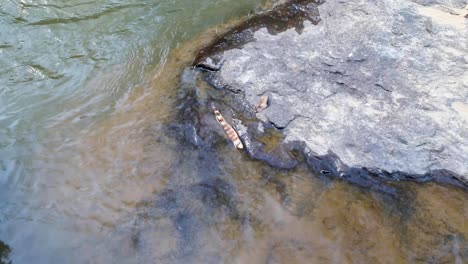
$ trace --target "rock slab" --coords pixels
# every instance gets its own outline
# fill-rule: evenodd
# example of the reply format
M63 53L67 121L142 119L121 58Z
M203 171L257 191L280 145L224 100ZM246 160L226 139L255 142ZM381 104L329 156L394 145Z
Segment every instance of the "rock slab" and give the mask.
M316 25L306 21L302 32L292 29L272 36L265 28L254 32L254 40L240 48L223 51L219 70L212 74L213 83L243 93L247 102L254 107L262 95L269 95L269 107L260 113L262 119L267 120L284 131L287 141L304 141L309 151L318 155L326 155L332 151L346 166L372 168L389 172L399 172L422 175L435 170L448 170L468 180L468 25L468 2L464 0L394 1L376 0L329 0L319 6L321 22Z

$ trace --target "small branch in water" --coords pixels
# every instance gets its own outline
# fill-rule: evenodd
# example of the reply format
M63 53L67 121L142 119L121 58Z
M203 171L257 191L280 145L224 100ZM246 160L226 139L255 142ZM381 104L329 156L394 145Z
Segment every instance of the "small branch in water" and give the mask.
M233 127L228 123L227 122L221 114L220 111L215 108L215 106L211 106L214 112L216 120L223 128L225 132L233 143L235 147L239 149L243 149L243 145L237 133Z

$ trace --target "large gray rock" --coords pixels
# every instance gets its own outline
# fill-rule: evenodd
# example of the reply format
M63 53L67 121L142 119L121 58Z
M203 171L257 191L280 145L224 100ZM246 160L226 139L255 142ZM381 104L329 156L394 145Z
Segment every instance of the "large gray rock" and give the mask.
M239 49L224 51L221 69L214 74L215 81L223 86L243 91L248 102L254 106L261 95L270 94L270 106L260 114L278 127L284 129L287 141L304 141L310 150L322 156L332 150L347 166L375 168L391 172L397 171L412 174L423 174L433 170L449 170L463 177L468 177L468 58L467 1L461 0L431 1L379 0L328 0L318 7L322 21L316 27L307 21L301 35L294 28L272 36L264 28L254 33L255 40Z

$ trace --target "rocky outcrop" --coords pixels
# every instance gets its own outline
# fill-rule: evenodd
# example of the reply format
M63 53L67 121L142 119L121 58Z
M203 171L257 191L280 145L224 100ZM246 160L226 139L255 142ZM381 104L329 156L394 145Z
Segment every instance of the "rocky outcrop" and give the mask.
M272 124L285 135L285 144L301 142L305 143L303 151L310 160L316 157L328 157L336 175L345 175L353 170L375 173L392 179L401 174L414 179L445 178L456 179L466 185L468 174L468 46L468 2L464 0L398 0L394 1L376 0L329 0L323 3L300 1L285 6L301 11L303 27L294 22L293 28L280 32L271 32L266 26L238 27L237 36L247 33L248 37L236 39L237 45L228 45L225 36L203 51L197 60L197 66L209 71L206 77L215 87L232 91L234 96L251 106L239 111L252 111L261 95L269 96L269 107L257 114L259 119Z

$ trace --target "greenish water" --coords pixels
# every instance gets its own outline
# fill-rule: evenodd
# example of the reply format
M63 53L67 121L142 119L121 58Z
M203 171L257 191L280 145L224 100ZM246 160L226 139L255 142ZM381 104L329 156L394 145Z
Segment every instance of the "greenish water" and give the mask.
M207 28L238 16L247 14L258 7L258 0L95 0L1 0L0 5L0 238L12 245L18 263L80 262L81 256L75 254L75 246L90 234L77 233L76 215L62 210L89 206L80 203L79 189L63 187L70 181L97 186L121 172L110 172L104 177L104 172L84 171L79 168L79 161L69 161L80 155L76 147L84 136L88 135L103 121L128 102L128 98L137 88L145 92L159 88L148 84L148 77L157 67L164 65L171 50ZM83 151L85 156L93 156L91 147ZM91 191L83 196L93 196Z
M292 171L279 171L251 159L245 153L235 150L203 102L224 95L199 80L197 72L186 67L194 58L194 52L224 28L213 26L250 13L259 7L259 0L96 0L2 0L0 8L0 262L25 263L435 263L462 263L468 259L468 193L459 189L433 184L391 183L396 192L392 195L361 189L344 182L314 175L302 166ZM180 131L194 122L210 141L202 143ZM281 139L274 135L267 135L263 143L274 145Z
M85 129L114 110L119 101L131 92L134 87L145 82L144 73L164 63L171 49L208 27L225 21L229 18L247 13L255 7L257 0L230 1L226 0L176 0L166 1L156 0L140 1L136 0L118 1L105 0L91 1L82 0L60 1L33 0L28 1L4 0L0 4L0 141L2 159L1 167L8 175L0 180L12 184L21 180L21 170L27 170L26 162L30 153L36 151L44 140L43 129L67 119L73 119L71 130Z

